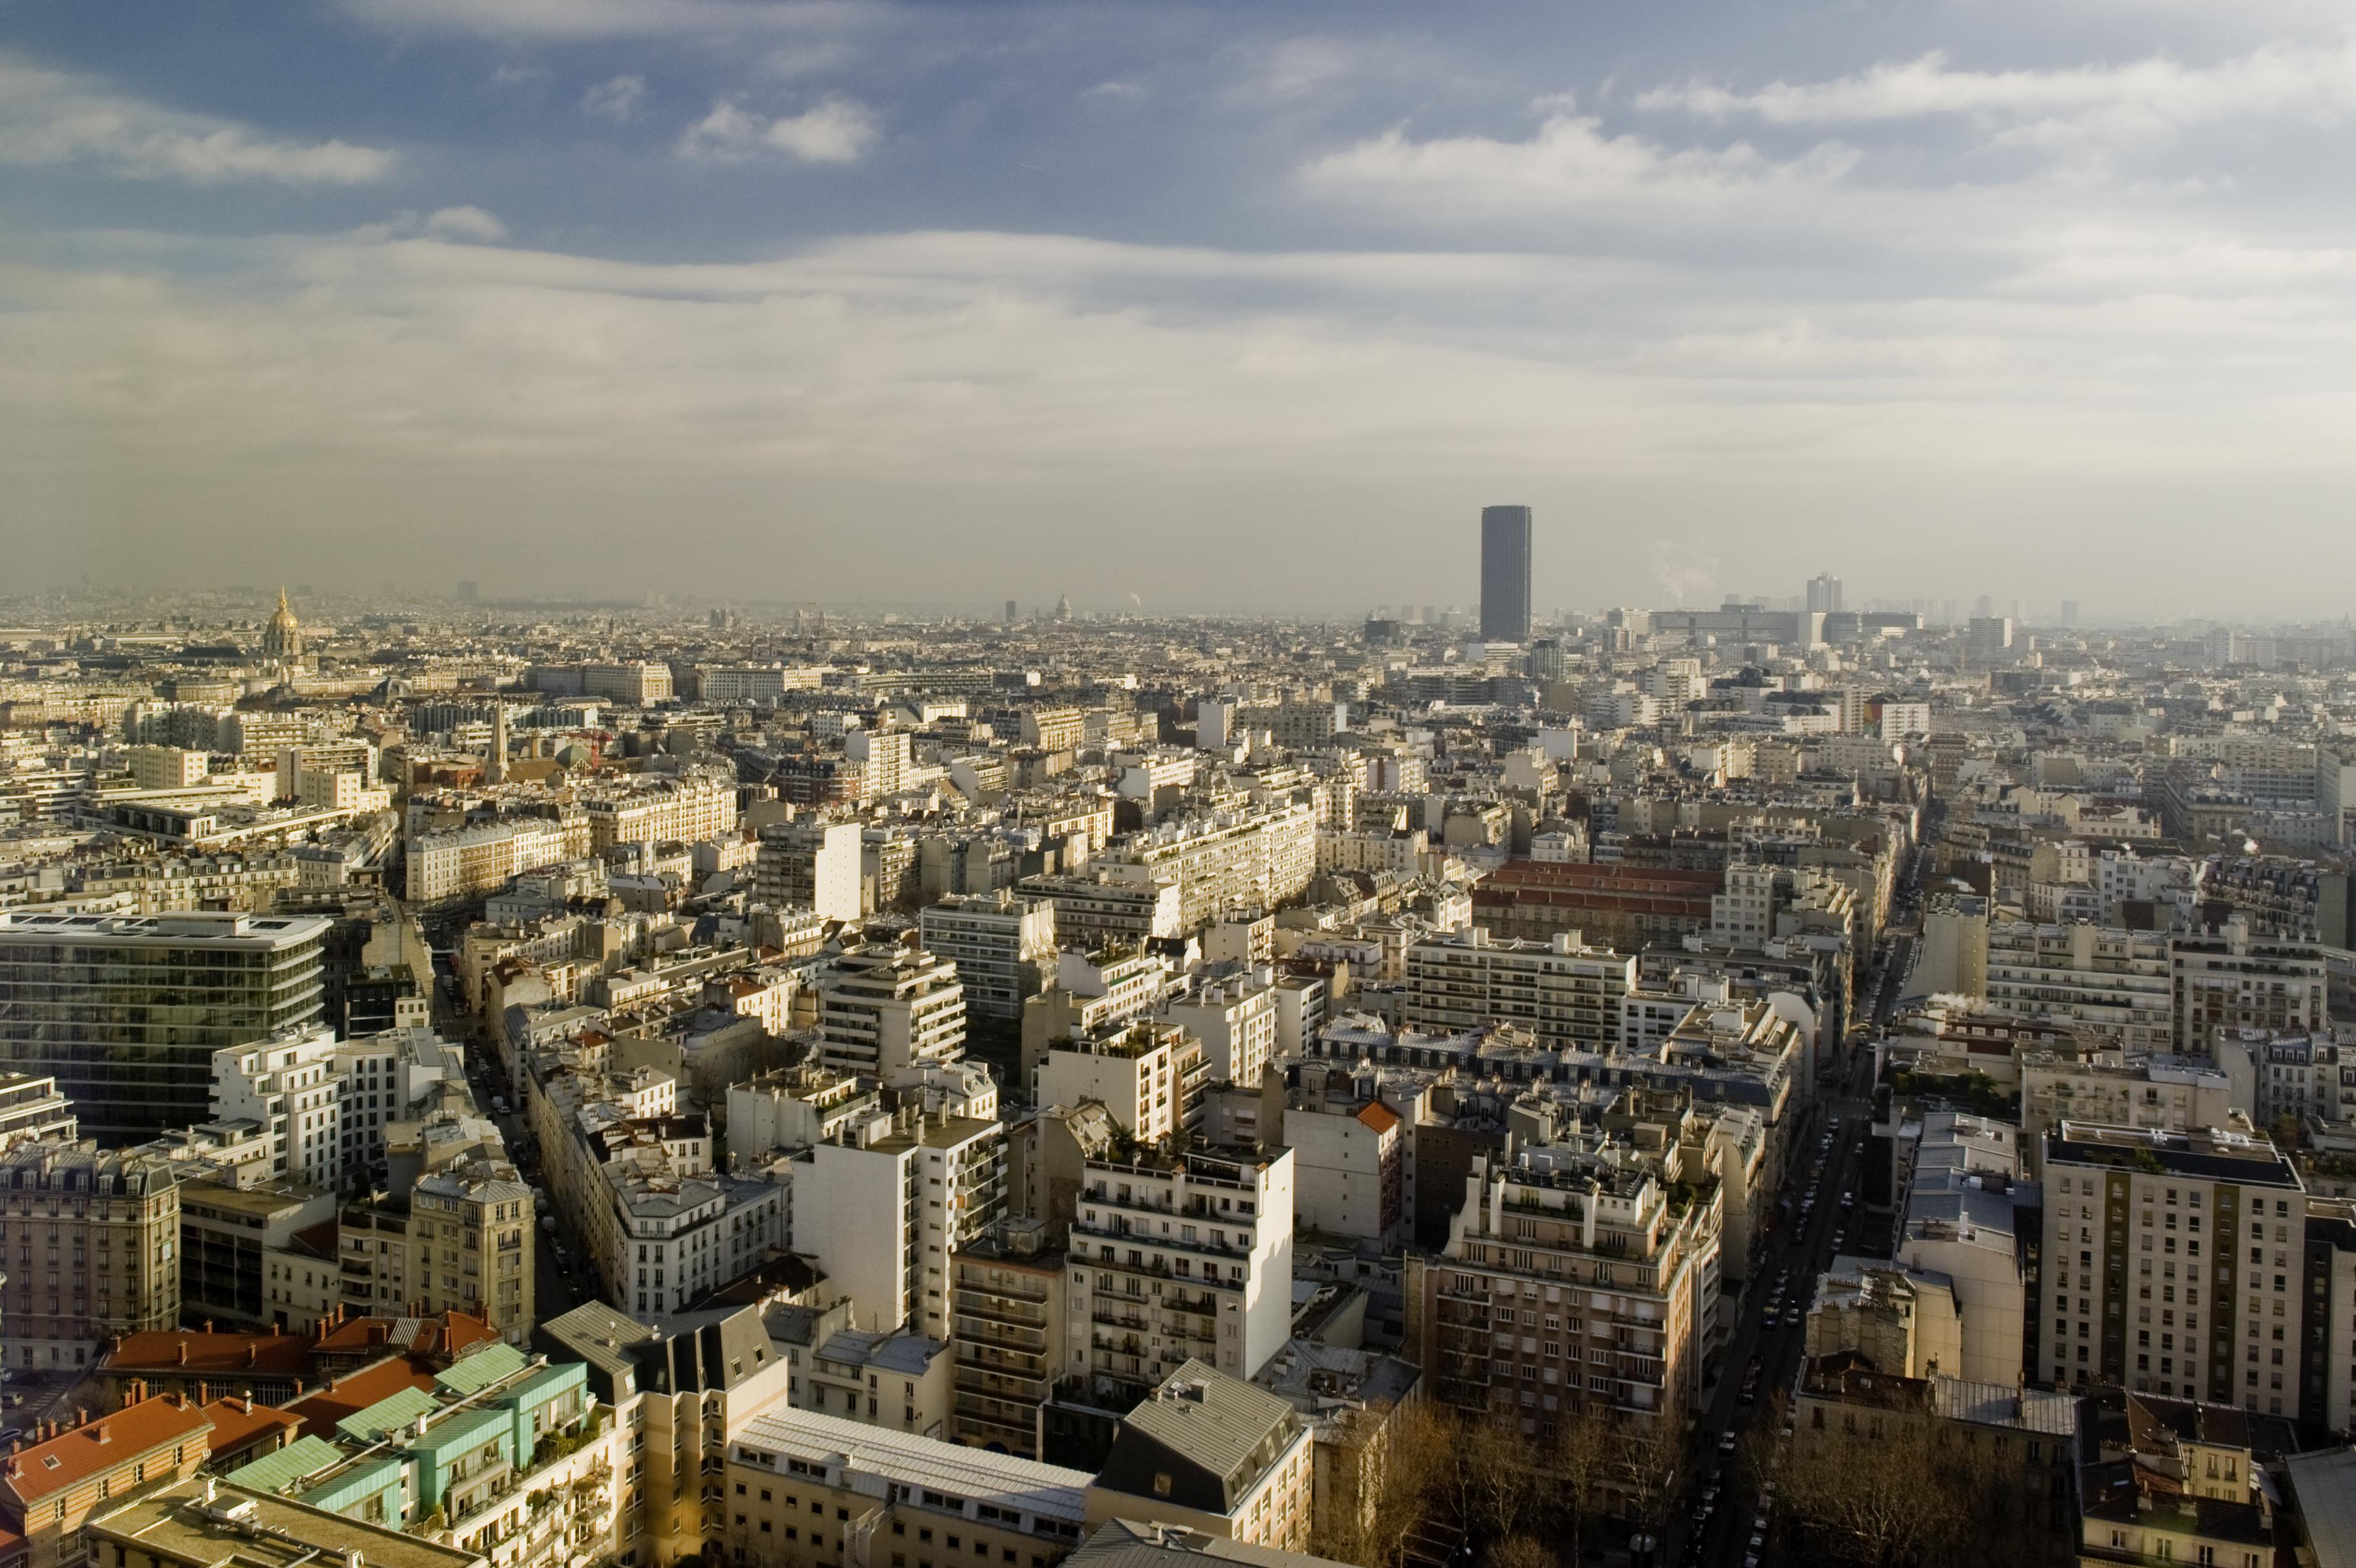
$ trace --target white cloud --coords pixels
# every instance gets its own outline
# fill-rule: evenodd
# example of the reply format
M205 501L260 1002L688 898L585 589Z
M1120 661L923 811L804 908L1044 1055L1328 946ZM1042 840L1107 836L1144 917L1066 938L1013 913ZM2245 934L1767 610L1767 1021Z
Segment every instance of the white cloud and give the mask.
M522 63L504 63L495 69L489 81L495 85L514 85L540 79L548 73L543 68Z
M839 241L749 264L637 263L432 238L487 231L445 213L356 234L251 242L88 235L76 271L0 256L0 280L23 308L0 314L0 429L40 427L57 439L0 446L0 484L21 495L56 491L79 450L175 501L151 528L251 518L310 476L318 494L369 492L373 513L465 516L474 549L540 551L532 526L576 530L573 514L526 526L509 497L557 496L598 541L641 539L649 517L679 518L682 559L734 508L798 571L840 569L847 592L872 591L873 553L832 520L861 517L908 542L912 595L1002 570L1009 517L1045 551L1103 550L1106 485L1171 499L1136 528L1233 526L1265 542L1280 602L1329 578L1333 532L1406 551L1476 475L1546 499L1575 485L1612 489L1578 579L1641 592L1646 539L1686 538L1736 575L1773 568L1832 516L1940 518L1942 527L1858 536L1901 583L1975 569L2006 548L2130 592L2097 527L2020 504L2023 489L2170 488L2135 535L2196 549L2199 503L2181 499L2312 474L2319 500L2262 518L2233 500L2245 547L2305 551L2317 580L2356 564L2356 538L2329 532L2356 461L2342 436L2356 415L2356 273L2338 252L2219 256L2217 237L2147 221L2011 237L2016 271L1951 292L1848 294L1779 268L1502 253L1240 252L1034 234L925 232ZM952 476L956 522L903 493L913 476ZM196 472L233 476L211 511L187 499ZM2241 281L2190 297L2178 284L2211 274ZM2174 264L2120 271L2159 251Z
M1124 102L1141 99L1148 95L1148 91L1142 84L1119 80L1107 80L1082 91L1077 96L1082 102Z
M1596 118L1554 113L1524 142L1468 135L1416 140L1402 126L1312 161L1301 173L1309 184L1326 192L1440 216L1466 211L1529 217L1558 216L1584 208L1713 201L1735 191L1821 186L1836 181L1856 164L1854 150L1828 143L1794 160L1774 161L1742 142L1723 148L1672 148L1638 134L1605 134Z
M335 141L302 142L273 138L233 122L162 108L111 91L88 80L33 65L0 53L0 164L25 166L91 166L117 177L177 179L201 186L238 180L265 180L291 184L356 184L381 178L394 164L392 152Z
M504 240L508 234L505 225L493 214L479 207L468 205L437 209L425 220L424 232L437 237L494 242Z
M1653 90L1636 99L1643 109L1681 111L1716 118L1747 116L1779 124L1848 124L1940 116L1963 116L2014 142L2141 141L2244 117L2309 119L2335 123L2356 108L2356 35L2326 44L2276 43L2204 67L2157 55L2126 64L2039 70L1978 70L1954 69L1940 51L1829 81L1795 83L1780 81L1747 92L1700 82Z
M634 118L649 93L644 77L637 74L623 74L584 91L581 104L583 113L609 119L619 124Z
M716 102L704 119L683 133L675 148L681 158L729 163L780 154L803 162L844 163L856 161L880 136L880 124L873 111L852 100L830 94L802 113L772 120L726 99Z

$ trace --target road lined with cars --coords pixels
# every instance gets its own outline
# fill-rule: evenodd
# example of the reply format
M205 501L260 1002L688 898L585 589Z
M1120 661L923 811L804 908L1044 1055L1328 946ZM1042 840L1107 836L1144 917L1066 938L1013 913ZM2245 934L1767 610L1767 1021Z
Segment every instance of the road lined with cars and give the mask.
M1756 1472L1770 1443L1792 1436L1793 1402L1804 1356L1804 1326L1818 1277L1849 1247L1858 1220L1858 1194L1871 1131L1875 1058L1869 1043L1886 1025L1905 987L1919 929L1921 889L1931 862L1925 849L1912 858L1892 899L1890 923L1861 990L1849 1036L1815 1085L1818 1094L1792 1168L1785 1173L1780 1232L1757 1251L1739 1300L1730 1294L1720 1309L1738 1314L1715 1380L1706 1384L1688 1462L1684 1506L1669 1520L1662 1560L1698 1568L1760 1568L1774 1537L1773 1484ZM1780 1411L1781 1425L1770 1429L1763 1416Z

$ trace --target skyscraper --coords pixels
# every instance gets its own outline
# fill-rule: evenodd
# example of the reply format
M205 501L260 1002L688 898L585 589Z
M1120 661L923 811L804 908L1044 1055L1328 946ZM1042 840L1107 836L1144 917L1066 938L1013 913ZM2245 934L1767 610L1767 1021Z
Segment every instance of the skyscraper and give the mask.
M1842 581L1826 572L1808 581L1806 587L1805 610L1812 612L1836 613L1844 610Z
M1481 630L1483 641L1526 642L1531 628L1532 510L1526 505L1484 506L1482 514Z

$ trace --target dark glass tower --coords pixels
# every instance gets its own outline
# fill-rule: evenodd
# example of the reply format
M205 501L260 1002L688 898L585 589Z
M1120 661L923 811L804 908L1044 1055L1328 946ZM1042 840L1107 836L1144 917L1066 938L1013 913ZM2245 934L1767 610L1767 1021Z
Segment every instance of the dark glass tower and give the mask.
M1532 510L1528 506L1505 505L1484 507L1482 513L1481 635L1485 641L1527 642L1531 628Z

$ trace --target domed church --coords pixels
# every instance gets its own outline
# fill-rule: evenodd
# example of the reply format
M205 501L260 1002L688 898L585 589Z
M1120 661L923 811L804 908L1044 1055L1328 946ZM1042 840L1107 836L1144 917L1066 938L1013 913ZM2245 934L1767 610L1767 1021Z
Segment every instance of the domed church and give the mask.
M291 609L283 585L279 593L276 608L262 636L262 655L264 665L285 670L298 668L302 665L303 641L301 624Z

